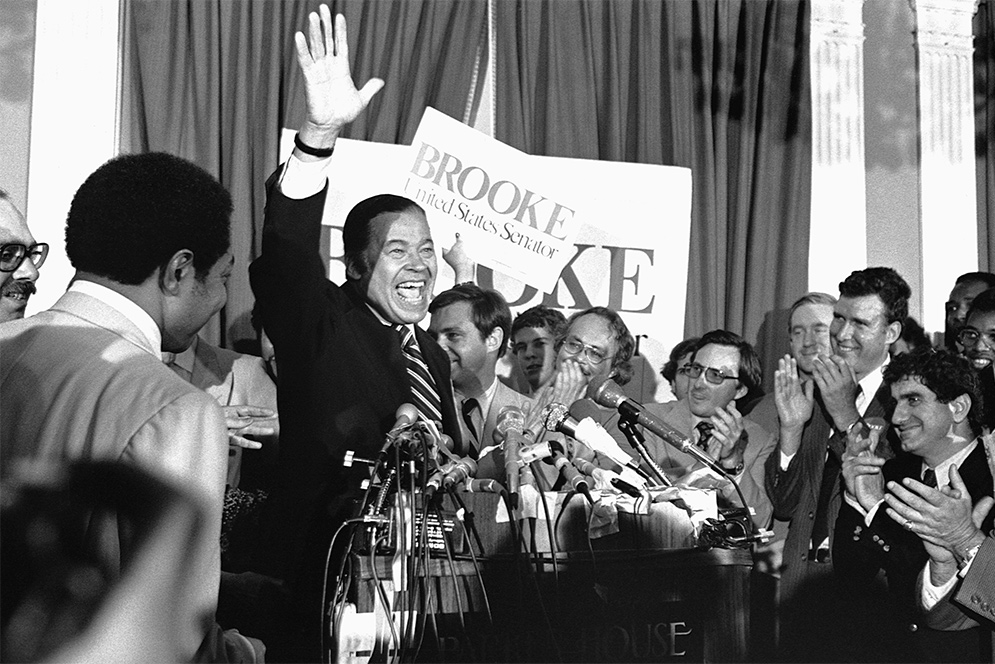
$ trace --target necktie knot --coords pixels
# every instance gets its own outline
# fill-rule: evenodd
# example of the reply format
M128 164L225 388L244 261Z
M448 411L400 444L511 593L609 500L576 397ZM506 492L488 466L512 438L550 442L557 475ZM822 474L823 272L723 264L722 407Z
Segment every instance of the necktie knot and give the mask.
M923 474L922 479L923 484L929 487L933 488L937 488L938 484L936 475L935 470L931 468L927 468Z

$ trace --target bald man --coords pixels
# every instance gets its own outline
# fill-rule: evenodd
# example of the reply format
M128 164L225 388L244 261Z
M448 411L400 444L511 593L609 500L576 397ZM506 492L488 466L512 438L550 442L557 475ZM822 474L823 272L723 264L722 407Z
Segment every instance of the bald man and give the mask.
M39 275L39 270L48 255L48 245L36 243L23 217L5 191L0 190L0 323L23 318L28 299L36 290L34 283Z

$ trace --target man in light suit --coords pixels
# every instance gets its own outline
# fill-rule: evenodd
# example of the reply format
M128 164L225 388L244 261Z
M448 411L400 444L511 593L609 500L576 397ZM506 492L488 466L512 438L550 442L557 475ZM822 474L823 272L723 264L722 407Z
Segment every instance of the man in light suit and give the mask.
M261 358L217 347L205 341L198 334L187 349L180 353L163 353L163 360L178 376L214 397L222 407L228 424L230 445L228 461L227 484L232 487L239 487L244 449L257 449L275 444L278 436L276 385L267 373L265 363ZM275 450L267 450L267 456L275 459Z
M496 363L507 351L512 318L509 307L503 296L494 290L485 290L473 284L463 283L437 295L430 305L431 321L429 331L449 357L456 407L461 416L461 427L464 445L457 453L478 459L477 478L504 479L504 456L500 442L493 439L501 411L509 406L521 409L526 416L531 408L531 399L513 390L496 377Z
M66 294L47 311L0 327L0 351L4 359L0 380L2 471L21 459L63 460L111 460L134 464L174 484L200 504L205 523L185 577L174 582L188 585L178 620L180 635L175 653L157 653L164 659L190 659L203 641L206 648L223 647L214 628L205 637L204 618L215 614L220 572L219 536L228 444L223 413L213 398L176 377L161 361L160 352L184 350L202 326L225 304L233 259L229 249L230 196L214 178L195 165L169 154L153 153L114 158L96 170L77 191L67 218L65 247L77 274ZM107 526L93 533L108 564L121 565L132 553L127 535ZM212 654L202 650L197 657L210 659Z

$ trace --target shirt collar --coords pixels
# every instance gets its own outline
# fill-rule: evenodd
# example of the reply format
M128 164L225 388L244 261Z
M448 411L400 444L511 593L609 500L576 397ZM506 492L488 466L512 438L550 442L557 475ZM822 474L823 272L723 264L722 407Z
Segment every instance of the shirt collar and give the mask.
M382 325L396 328L399 324L410 330L414 335L415 333L414 324L409 324L395 323L387 320L376 311L374 307L367 302L367 307Z
M978 440L976 439L961 450L946 459L937 465L934 469L936 475L938 488L949 484L949 470L950 466L955 466L959 468L966 459L974 450L978 444ZM928 467L924 460L920 472L920 479L922 474Z
M187 372L192 375L196 358L196 351L199 341L199 337L195 336L193 341L188 348L181 352L176 354L165 352L162 353L163 362L167 364L171 363L176 366L183 369Z
M109 288L91 281L80 279L75 279L67 291L77 292L94 298L113 309L129 320L142 333L156 353L161 352L162 341L161 332L158 326L149 314L137 304L123 295Z
M865 413L870 403L880 388L883 382L883 372L891 358L886 358L882 365L870 372L862 379L858 383L862 391L863 398L858 400L859 405L858 410L862 417Z

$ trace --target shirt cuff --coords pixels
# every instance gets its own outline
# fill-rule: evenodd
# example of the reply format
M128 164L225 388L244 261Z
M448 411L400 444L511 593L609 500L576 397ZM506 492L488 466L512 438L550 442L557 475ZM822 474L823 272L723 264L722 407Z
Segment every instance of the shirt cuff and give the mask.
M922 591L920 600L923 609L929 611L945 597L949 594L959 579L959 575L955 574L946 582L940 586L934 586L931 581L929 562L927 562L922 573Z
M284 196L290 199L298 200L307 198L321 192L324 188L327 177L326 170L331 158L322 159L317 161L304 162L292 154L285 164L279 180L279 187Z

